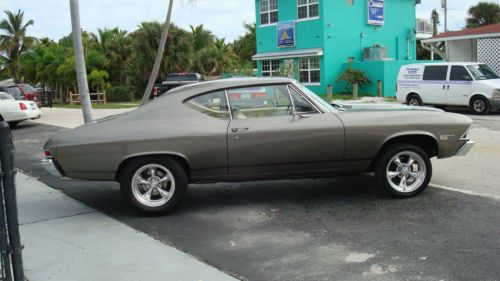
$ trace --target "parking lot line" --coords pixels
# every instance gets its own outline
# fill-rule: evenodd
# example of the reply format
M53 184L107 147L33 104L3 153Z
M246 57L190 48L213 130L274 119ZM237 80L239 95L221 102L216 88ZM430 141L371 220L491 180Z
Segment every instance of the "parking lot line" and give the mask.
M467 190L460 189L437 184L430 183L429 186L432 187L441 189L451 191L457 192L470 195L484 197L496 200L500 200L500 196L499 196L492 194L478 192Z

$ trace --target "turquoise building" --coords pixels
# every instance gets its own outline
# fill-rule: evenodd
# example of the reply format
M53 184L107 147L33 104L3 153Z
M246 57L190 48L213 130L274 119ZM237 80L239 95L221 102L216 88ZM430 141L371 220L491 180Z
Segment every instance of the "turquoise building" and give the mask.
M295 78L319 95L327 94L327 86L331 84L334 93L344 92L344 84L334 82L350 62L353 68L365 71L373 84L359 92L377 95L377 80L382 81L383 96L394 96L398 70L401 65L414 63L416 58L416 40L415 36L416 18L416 5L419 0L256 0L257 53L253 58L257 63L257 75L262 76L287 76Z

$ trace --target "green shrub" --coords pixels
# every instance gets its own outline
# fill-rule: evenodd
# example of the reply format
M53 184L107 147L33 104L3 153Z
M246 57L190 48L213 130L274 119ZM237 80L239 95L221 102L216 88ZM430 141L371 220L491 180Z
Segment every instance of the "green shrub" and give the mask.
M106 97L108 102L132 102L134 98L134 94L136 90L134 86L121 85L117 85L110 88L106 90Z

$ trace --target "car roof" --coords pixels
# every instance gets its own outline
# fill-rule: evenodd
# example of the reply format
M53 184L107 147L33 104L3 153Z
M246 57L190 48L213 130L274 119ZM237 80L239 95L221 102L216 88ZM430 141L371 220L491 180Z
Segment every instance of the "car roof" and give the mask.
M436 63L419 63L407 65L402 65L405 66L409 66L416 67L421 66L434 65L438 66L443 65L476 65L483 64L485 63L471 62L438 62Z
M268 77L264 78L260 77L251 77L247 78L235 78L221 79L202 82L181 86L173 89L169 91L166 95L170 95L183 92L189 92L192 94L197 93L208 92L217 90L221 89L238 87L253 86L259 86L272 84L276 84L291 83L296 80L290 78L282 77Z

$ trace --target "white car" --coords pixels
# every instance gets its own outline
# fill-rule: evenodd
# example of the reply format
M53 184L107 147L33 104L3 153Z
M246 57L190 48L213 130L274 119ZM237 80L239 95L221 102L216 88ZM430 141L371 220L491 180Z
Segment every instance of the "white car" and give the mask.
M8 122L11 127L15 126L19 123L26 120L33 119L37 119L41 117L41 110L34 101L30 101L16 100L10 95L4 92L0 92L0 121L4 121Z
M495 110L500 109L500 78L490 67L485 64L468 62L462 63L428 63L405 65L400 68L397 84L397 101L411 105L420 106L427 104L434 105L438 107L444 107L448 105L457 106L467 106L474 114L486 114L491 110Z

